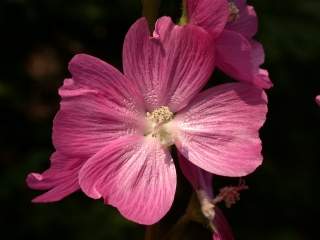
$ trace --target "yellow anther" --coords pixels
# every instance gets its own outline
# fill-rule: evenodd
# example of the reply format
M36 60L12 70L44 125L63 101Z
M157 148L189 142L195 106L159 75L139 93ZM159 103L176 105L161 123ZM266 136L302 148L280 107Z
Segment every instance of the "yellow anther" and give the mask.
M172 145L173 143L172 135L169 131L168 126L169 122L173 119L174 114L171 112L169 108L165 106L161 106L150 113L151 112L146 112L146 117L149 123L149 125L145 132L145 136L150 136L154 138L157 138L162 145L167 146L167 147Z
M164 106L162 106L156 109L152 112L151 113L147 112L146 117L147 115L147 119L157 124L160 124L165 123L173 119L173 114L168 107Z

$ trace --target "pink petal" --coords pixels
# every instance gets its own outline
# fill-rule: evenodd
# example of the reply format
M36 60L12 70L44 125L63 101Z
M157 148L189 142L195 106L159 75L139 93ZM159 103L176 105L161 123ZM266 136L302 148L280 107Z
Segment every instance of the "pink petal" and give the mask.
M211 198L213 197L212 182L212 174L200 168L192 163L188 160L179 152L178 153L178 158L181 170L184 175L192 185L195 190L196 191L200 189L204 190L205 191L207 196Z
M230 226L222 211L217 207L215 207L215 216L213 222L214 227L215 225L216 231L213 235L213 240L232 240L234 239L232 231Z
M69 67L74 79L66 79L59 91L62 98L61 107L54 120L53 131L53 142L56 149L63 154L70 156L77 156L86 158L90 157L104 147L110 141L129 134L143 134L145 119L145 110L143 106L143 100L138 91L130 81L117 70L111 66L96 58L83 54L74 56L70 63Z
M85 161L83 159L71 158L65 156L55 151L51 157L51 164L50 168L41 174L37 173L31 173L28 175L26 180L29 187L33 189L42 190L49 190L49 191L33 199L33 202L49 202L58 201L62 199L72 193L78 190L80 187L78 183L78 172Z
M207 171L218 175L229 176L243 176L252 172L262 163L261 148L261 142L259 138L259 130L265 121L267 109L267 100L264 92L260 89L252 87L250 85L239 83L221 85L210 89L198 95L187 108L177 114L172 123L172 130L175 131L175 142L180 152L194 164Z
M320 107L320 96L319 94L316 98L316 102Z
M78 54L73 57L69 63L69 70L72 75L74 82L75 87L82 89L87 89L98 90L100 94L108 96L108 95L112 95L114 101L122 106L122 105L131 106L131 102L143 103L142 97L139 92L134 83L130 81L120 72L115 68L109 64L95 57L85 54ZM130 102L123 101L123 96L126 100L130 100Z
M269 88L273 85L269 78L267 71L259 68L264 61L264 52L263 48L261 44L255 41L250 42L240 34L235 32L224 30L220 36L217 40L216 53L216 63L218 67L224 72L230 76L235 79L253 84L258 87L265 88Z
M252 38L257 32L258 26L258 22L256 13L253 7L248 5L246 5L245 1L235 1L236 4L239 10L239 15L237 19L235 21L227 23L226 28L224 29L237 32L248 38Z
M195 25L200 26L209 31L216 37L221 33L225 26L227 22L229 15L228 0L187 0L187 9L189 21L190 23Z
M176 174L174 164L169 152L165 149L153 138L149 138L134 136L122 138L110 143L108 146L92 157L81 169L79 179L80 185L83 191L89 196L93 198L98 198L103 197L106 203L110 204L116 207L124 217L141 224L153 224L163 217L171 207L174 197L176 186Z
M139 19L129 30L125 39L123 51L123 65L125 75L137 84L142 92L149 111L162 106L168 106L174 112L182 108L197 94L207 81L213 70L214 62L212 38L207 32L200 28L192 25L180 26L175 25L169 17L162 17L157 21L153 35L151 37L147 22L144 18Z

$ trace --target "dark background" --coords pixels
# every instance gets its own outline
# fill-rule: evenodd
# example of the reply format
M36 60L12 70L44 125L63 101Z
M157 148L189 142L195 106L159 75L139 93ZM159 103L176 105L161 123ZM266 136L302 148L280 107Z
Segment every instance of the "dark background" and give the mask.
M115 209L103 205L102 201L94 201L79 192L57 203L49 204L32 204L31 199L40 193L26 188L25 176L32 171L41 172L49 166L48 158L53 149L51 142L51 133L52 121L59 104L57 89L68 74L67 63L75 53L84 52L100 57L121 69L121 55L123 38L130 25L141 16L140 0L119 0L115 1L87 0L68 1L60 0L0 0L0 104L1 108L0 117L0 229L1 239L94 239L143 239L144 228L121 218ZM255 6L260 21L258 39L264 44L266 55L266 62L264 66L268 69L275 86L268 93L270 101L268 120L261 132L264 146L264 164L253 174L246 178L250 190L243 193L240 202L230 209L224 210L236 235L236 239L245 240L301 240L318 239L319 197L318 173L319 167L320 108L315 104L314 98L320 91L319 77L320 51L320 2L316 0L284 0L280 1L260 0L252 0L248 2ZM160 14L172 16L176 19L179 14L180 2L167 0L162 2ZM211 81L213 85L228 79L216 70L214 76L217 82ZM223 179L218 177L216 182L234 183L233 179ZM186 199L191 189L186 185L186 190L182 199ZM184 206L184 201L175 205L181 210Z

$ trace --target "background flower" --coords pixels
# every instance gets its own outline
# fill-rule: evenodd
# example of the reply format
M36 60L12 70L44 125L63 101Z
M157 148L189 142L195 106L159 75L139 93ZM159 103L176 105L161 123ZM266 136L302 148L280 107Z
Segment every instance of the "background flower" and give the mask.
M262 88L270 88L272 84L267 70L260 68L260 65L264 63L264 53L263 46L258 42L252 39L257 32L257 17L254 8L246 4L246 0L237 0L233 1L221 0L188 0L187 5L188 15L190 24L194 24L202 27L209 31L216 39L215 45L216 59L216 64L218 68L231 77L238 80L251 83Z

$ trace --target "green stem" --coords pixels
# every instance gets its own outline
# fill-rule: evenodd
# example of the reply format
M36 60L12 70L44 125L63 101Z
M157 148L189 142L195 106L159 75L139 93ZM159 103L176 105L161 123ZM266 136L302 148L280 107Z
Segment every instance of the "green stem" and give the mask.
M152 31L154 29L154 25L158 17L158 13L160 6L160 4L161 0L142 0L142 14L148 21L150 30Z
M201 211L199 202L196 194L194 193L191 197L189 201L189 203L187 207L186 212L176 223L165 236L162 240L174 240L183 239L184 236L188 227L191 222L196 222L205 226L209 225L208 224L207 220L203 215Z
M183 239L183 236L188 225L190 221L190 219L188 215L186 214L180 218L166 235L161 239L164 240L174 240Z
M186 25L188 23L188 19L187 8L186 0L183 0L182 3L182 13L181 17L179 21L179 25Z
M159 238L159 228L158 224L153 224L155 225L147 226L146 229L145 236L145 240L158 240Z

